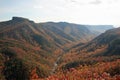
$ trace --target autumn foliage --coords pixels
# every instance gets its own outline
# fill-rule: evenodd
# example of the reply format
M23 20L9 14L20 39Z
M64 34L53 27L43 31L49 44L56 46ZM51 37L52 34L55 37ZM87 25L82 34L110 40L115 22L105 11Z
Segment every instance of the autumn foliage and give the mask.
M31 71L30 76L30 80L37 79L39 78L36 72L36 68L35 68Z
M65 71L60 71L57 73L51 76L50 76L44 80L120 80L120 60L115 60L117 61L107 62L101 62L94 65L89 66L85 65L84 66L80 65L78 66L80 67L74 68L70 68L69 70Z

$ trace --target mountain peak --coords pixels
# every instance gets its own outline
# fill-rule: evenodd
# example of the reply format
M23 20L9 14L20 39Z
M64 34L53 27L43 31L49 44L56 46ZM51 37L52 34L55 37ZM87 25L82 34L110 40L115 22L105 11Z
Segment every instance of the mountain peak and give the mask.
M19 22L24 21L28 21L34 23L34 21L32 21L26 18L20 17L15 17L17 16L13 17L12 16L12 21Z
M27 18L17 17L12 17L12 20L19 21L29 20Z

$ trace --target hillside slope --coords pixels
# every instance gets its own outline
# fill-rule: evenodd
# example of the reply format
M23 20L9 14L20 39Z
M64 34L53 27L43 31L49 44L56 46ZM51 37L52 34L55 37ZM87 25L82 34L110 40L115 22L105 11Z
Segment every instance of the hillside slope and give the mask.
M80 61L81 63L81 59L83 64L85 60L88 64L90 60L90 62L103 61L107 61L114 60L120 58L120 52L119 54L120 50L120 28L116 28L114 29L107 30L105 33L103 33L94 39L87 43L83 44L80 43L75 46L72 48L71 49L68 53L64 55L62 59L64 60L60 62L62 63L60 64L65 64L64 62L68 63L71 62L73 63L75 60L76 64Z
M50 75L51 70L54 65L54 63L59 55L63 53L65 49L65 44L71 44L80 40L88 39L87 41L91 40L94 36L88 29L82 26L79 26L79 30L77 25L75 25L78 30L79 34L77 34L78 36L81 34L85 36L86 37L82 37L82 36L77 39L77 38L72 36L72 34L67 34L64 28L66 28L67 25L69 25L70 29L73 28L73 24L66 23L68 24L64 25L60 23L35 23L32 21L25 18L17 17L13 17L12 20L4 22L0 22L0 69L0 79L5 80L5 79L10 80L14 79L17 80L24 80L39 77L46 77L49 75ZM86 31L90 34L87 34L83 31ZM75 34L77 33L73 31L72 31L71 32ZM88 38L87 37L88 35L92 36Z
M55 22L37 23L36 23L28 19L19 17L13 17L12 20L7 21L3 22L0 22L0 79L5 80L27 80L31 79L42 78L46 77L50 75L56 61L59 62L58 60L59 56L63 55L63 53L67 52L67 50L78 43L85 43L93 39L98 34L96 34L90 30L84 25L81 25L63 22L53 23ZM84 51L84 46L83 49Z
M120 46L119 48L120 44L120 28L114 28L116 29L111 29L102 34L91 41L82 48L80 49L86 49L87 52L96 51L97 49L106 48L105 52L101 54L104 55L120 55L119 53L120 51Z
M61 79L72 80L120 80L120 28L114 28L116 29L111 29L102 34L94 39L87 43L82 44L78 44L67 53L63 55L61 59L58 63L59 63L59 66L57 70L57 73L53 75L48 77L47 79L49 80L54 79L52 80L56 79L61 80Z

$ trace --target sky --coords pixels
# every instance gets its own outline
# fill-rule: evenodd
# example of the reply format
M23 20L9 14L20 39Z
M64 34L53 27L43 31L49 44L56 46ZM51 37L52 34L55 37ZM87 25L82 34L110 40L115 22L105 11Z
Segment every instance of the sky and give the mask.
M103 24L115 25L116 26L120 25L120 0L0 0L0 21L4 21L9 20L14 16L22 17L27 18L36 22L46 22L51 21L58 22L62 21L63 23L64 21L66 22L82 24L90 24L94 25Z

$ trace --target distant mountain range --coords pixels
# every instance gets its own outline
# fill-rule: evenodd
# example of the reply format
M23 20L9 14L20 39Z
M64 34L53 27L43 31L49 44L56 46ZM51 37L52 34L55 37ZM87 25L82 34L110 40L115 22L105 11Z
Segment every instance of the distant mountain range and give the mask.
M106 47L106 48L105 52L108 54L101 54L104 55L114 55L114 54L118 55L119 53L119 28L115 29L112 29L113 27L112 25L83 25L70 23L64 22L57 22L59 23L52 22L40 23L36 23L28 19L20 17L13 17L12 20L7 21L3 22L0 22L0 68L1 68L0 72L0 76L2 80L5 80L5 78L8 80L12 80L16 78L15 80L28 80L28 76L30 78L31 73L32 75L32 71L37 69L38 76L41 77L45 77L49 75L50 75L51 69L54 65L55 60L56 62L57 57L64 53L65 53L66 49L71 48L73 47L71 46L76 46L73 48L78 48L75 50L81 51L85 50L84 51L88 52L97 50L98 48L102 48ZM14 76L18 76L21 75L23 76L20 76L20 79L17 79L17 77L11 77ZM78 45L85 42L84 46L80 46ZM18 72L14 71L13 70L13 69L18 70ZM107 31L105 33L103 33L106 29ZM102 34L99 36L97 35ZM108 30L109 29L111 29L112 30ZM25 72L24 73L24 74L21 73Z
M86 27L90 30L95 32L99 32L100 34L105 32L107 30L115 28L112 26L114 25L86 25Z

